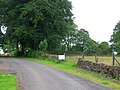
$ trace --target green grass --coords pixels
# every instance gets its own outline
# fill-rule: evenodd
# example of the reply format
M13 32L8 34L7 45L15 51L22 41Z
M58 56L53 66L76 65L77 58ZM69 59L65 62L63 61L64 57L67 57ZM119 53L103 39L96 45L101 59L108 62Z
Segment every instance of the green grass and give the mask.
M54 62L54 60L49 58L45 60L39 59L35 58L37 59L33 58L27 58L25 59L29 60L43 64L56 68L64 71L68 73L76 75L87 79L102 85L105 86L110 87L116 90L120 90L120 82L110 78L105 78L103 75L89 71L81 68L77 68L76 65L76 63L74 62L67 61L59 63Z
M0 73L0 90L17 90L16 76L13 75Z

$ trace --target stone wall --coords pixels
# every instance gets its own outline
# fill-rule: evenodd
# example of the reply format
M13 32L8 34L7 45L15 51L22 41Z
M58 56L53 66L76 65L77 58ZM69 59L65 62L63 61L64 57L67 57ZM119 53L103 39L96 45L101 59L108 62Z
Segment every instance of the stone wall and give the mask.
M102 64L94 63L90 61L82 60L80 57L78 60L77 66L82 68L90 70L96 72L104 74L107 76L115 78L118 78L119 80L120 76L120 66L113 66Z

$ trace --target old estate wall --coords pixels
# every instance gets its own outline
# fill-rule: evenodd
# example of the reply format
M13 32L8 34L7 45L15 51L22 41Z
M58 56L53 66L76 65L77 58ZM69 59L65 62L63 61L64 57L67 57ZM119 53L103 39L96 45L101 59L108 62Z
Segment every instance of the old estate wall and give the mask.
M107 76L115 78L120 78L120 66L113 66L102 64L94 63L90 61L84 60L83 61L80 57L78 60L77 66L83 68L96 72L104 74Z

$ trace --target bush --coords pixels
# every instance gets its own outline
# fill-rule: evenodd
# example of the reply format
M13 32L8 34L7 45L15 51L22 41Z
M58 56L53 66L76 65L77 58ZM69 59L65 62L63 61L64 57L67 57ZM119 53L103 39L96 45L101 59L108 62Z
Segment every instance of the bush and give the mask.
M39 47L39 48L42 52L40 53L45 53L47 51L48 45L46 38L45 40L40 42Z
M38 58L42 56L43 55L42 51L39 51L31 50L27 53L27 57L35 57L33 58L37 57Z
M23 53L20 51L15 51L14 56L23 56Z

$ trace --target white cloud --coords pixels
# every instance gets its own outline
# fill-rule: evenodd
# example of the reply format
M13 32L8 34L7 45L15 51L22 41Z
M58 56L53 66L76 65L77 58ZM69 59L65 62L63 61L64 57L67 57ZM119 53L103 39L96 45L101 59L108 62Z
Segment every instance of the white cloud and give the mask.
M78 26L79 28L83 28L89 31L91 38L97 41L109 41L110 39L110 35L111 37L114 28L117 23L120 19L120 13L119 11L120 7L119 2L120 4L120 0L69 0L72 1L73 5L73 13L75 14L74 16L76 17L75 22Z

